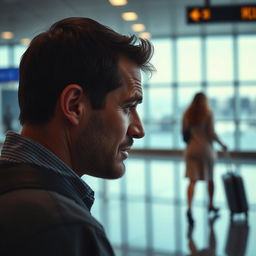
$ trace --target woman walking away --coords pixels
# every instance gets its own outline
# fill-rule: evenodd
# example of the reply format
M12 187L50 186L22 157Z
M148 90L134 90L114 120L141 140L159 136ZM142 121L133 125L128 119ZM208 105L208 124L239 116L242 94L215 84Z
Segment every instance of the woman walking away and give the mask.
M216 215L220 209L214 206L213 201L214 190L213 173L214 162L216 157L216 153L213 147L213 142L215 141L221 145L223 150L226 151L227 147L221 141L214 130L213 114L209 106L207 98L205 94L200 92L195 95L193 101L184 113L182 124L182 129L183 137L187 144L185 151L186 175L189 179L189 184L187 190L187 204L188 202L187 217L190 225L194 225L194 222L191 209L195 186L196 182L199 180L208 181L208 190L209 200L208 209L209 213L212 212Z

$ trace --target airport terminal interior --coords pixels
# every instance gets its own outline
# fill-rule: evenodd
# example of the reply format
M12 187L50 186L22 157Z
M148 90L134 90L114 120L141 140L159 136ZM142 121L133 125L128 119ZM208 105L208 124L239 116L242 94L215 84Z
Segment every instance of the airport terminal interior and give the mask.
M146 136L142 139L135 142L134 148L126 162L126 174L118 180L105 180L87 176L81 177L94 189L96 198L91 213L102 223L113 246L117 256L156 256L179 255L256 256L256 62L256 0L126 0L121 1L93 0L0 0L0 143L4 141L6 129L5 115L12 116L11 129L17 132L21 129L18 119L19 111L17 96L18 80L17 73L21 56L34 36L48 28L53 22L66 17L76 16L92 18L123 34L133 34L151 41L155 50L152 63L157 70L150 78L147 74L143 74L144 99L138 110L144 125ZM208 202L206 182L199 182L196 186L195 197L193 204L194 226L189 226L186 215L187 207L186 192L188 181L185 177L185 167L183 152L186 146L182 139L181 130L182 116L196 92L203 92L208 96L214 115L215 129L220 138L228 147L229 154L223 154L218 144L214 145L218 155L214 169L215 193L214 204L221 209L217 216L207 213ZM248 205L248 218L243 214L237 214L231 219L222 177L228 172L234 172L240 175L243 179ZM230 12L232 6L240 9L241 17L234 17L238 20L228 20ZM214 21L214 7L225 7Z

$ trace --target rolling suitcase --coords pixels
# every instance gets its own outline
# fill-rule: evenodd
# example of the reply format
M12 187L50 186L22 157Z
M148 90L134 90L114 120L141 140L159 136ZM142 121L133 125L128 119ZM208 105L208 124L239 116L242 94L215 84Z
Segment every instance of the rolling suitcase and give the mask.
M230 211L232 221L234 214L239 213L244 213L247 220L248 214L248 205L245 190L244 183L242 177L238 174L233 171L228 171L227 173L222 176L223 180L227 201ZM230 161L228 155L227 158L227 165L231 167Z

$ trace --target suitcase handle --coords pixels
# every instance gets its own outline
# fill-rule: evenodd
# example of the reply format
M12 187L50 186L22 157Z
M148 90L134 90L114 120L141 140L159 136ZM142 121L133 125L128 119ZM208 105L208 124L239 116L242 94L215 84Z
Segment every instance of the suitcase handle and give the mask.
M223 152L224 154L223 153L224 157L224 160L226 164L226 169L228 174L228 172L236 173L231 160L231 156L229 151L228 150Z

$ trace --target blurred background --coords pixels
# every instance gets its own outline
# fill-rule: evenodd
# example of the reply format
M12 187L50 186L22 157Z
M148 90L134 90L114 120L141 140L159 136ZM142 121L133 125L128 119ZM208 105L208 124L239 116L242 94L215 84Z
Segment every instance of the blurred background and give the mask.
M146 136L135 143L135 149L126 163L127 171L125 177L115 181L106 181L89 177L83 177L96 192L96 202L93 208L93 214L103 224L118 255L194 255L189 245L193 241L199 249L210 248L209 236L215 230L216 240L215 247L210 250L216 254L203 254L208 255L255 255L256 217L256 97L256 0L250 0L127 0L120 1L93 0L0 0L0 142L3 142L6 130L11 129L18 132L20 128L18 120L19 111L17 99L18 77L18 69L20 58L33 37L46 29L54 22L65 17L76 16L88 17L96 20L123 34L134 34L150 40L156 49L152 62L158 71L150 78L143 76L144 102L138 109L145 126ZM207 199L204 184L199 184L196 193L195 205L197 210L197 224L193 233L188 236L188 229L185 216L186 204L186 191L187 181L184 177L184 164L182 155L185 145L182 140L181 131L181 120L183 112L198 91L204 91L207 95L215 115L215 128L223 142L229 146L232 158L232 169L243 176L250 209L249 223L244 226L240 223L236 226L231 225L222 183L222 176L227 170L227 160L220 155L215 169L216 189L215 202L221 209L221 217L216 223L214 228L209 224L206 209ZM238 5L255 5L245 11L246 21L212 22L206 14L196 11L196 6L211 7L220 5L231 6ZM239 245L229 234L237 232L243 239L242 249L232 248ZM188 6L193 8L187 13ZM191 23L186 22L189 16Z

